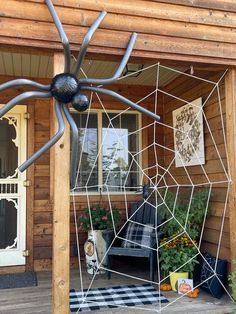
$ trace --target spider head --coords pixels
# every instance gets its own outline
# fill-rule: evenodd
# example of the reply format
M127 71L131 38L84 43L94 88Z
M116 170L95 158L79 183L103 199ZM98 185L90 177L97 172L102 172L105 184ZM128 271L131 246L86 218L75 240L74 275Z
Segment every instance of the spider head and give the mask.
M71 102L74 109L80 112L82 112L88 109L89 105L89 99L87 95L79 93L77 93L73 98Z
M79 83L77 79L73 74L67 73L62 73L55 76L52 81L50 90L52 94L52 95L58 102L63 103L67 103L72 102L73 98L79 91Z

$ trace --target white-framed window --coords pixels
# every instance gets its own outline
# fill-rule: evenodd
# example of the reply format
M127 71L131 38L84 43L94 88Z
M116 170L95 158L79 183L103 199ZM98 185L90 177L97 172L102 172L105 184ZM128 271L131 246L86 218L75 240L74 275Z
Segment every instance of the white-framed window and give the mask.
M121 112L112 110L105 112L101 110L90 110L89 112L79 113L75 112L71 112L79 131L78 157L79 156L76 188L76 192L82 192L87 191L91 193L107 192L118 193L124 191L129 192L136 191L140 183L140 170L141 158L139 153L141 149L141 135L139 130L141 126L141 115L133 111Z

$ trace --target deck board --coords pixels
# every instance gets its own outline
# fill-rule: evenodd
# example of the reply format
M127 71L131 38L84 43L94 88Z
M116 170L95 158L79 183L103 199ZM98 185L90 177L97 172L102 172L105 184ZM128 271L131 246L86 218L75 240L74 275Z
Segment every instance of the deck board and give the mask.
M36 287L21 288L15 289L4 289L0 290L0 314L30 314L34 313L41 314L51 314L51 273L47 272L38 272L38 286ZM172 304L162 311L163 313L174 314L186 313L203 314L221 314L232 313L232 311L236 309L236 306L230 302L229 297L226 295L220 300L212 298L207 294L201 291L199 298L194 300L184 297L176 303ZM105 275L98 276L94 281L93 288L97 287L101 287L130 284L132 283L137 284L139 280L132 280L127 277L123 277L113 274L112 279L108 281ZM110 309L91 312L94 314L104 314L108 313L115 314L125 313L134 314L142 313L142 311L129 307L129 309ZM79 276L78 271L73 270L71 273L71 288L79 289ZM170 302L179 296L173 292L162 293L167 297ZM147 306L149 310L147 313L157 313L158 308L157 305ZM89 285L91 277L84 273L84 283L85 287ZM143 278L148 277L148 272L142 272L140 273Z

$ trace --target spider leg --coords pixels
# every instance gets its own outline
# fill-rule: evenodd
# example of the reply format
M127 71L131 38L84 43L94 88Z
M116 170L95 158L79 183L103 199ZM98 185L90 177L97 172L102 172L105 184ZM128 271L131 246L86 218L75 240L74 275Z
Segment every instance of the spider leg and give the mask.
M26 85L32 87L47 91L51 90L50 89L50 85L46 85L35 82L31 80L25 79L15 79L17 80L12 80L7 82L0 85L0 92L6 90L6 89L22 85Z
M77 126L71 114L70 113L68 108L66 104L63 104L63 111L70 125L72 133L71 155L71 187L73 188L75 187L76 179L77 162L78 158L78 148L79 134Z
M11 100L4 106L0 109L0 118L16 105L21 102L28 99L33 98L46 98L51 97L51 92L45 92L31 91L27 91L29 92L25 92L17 96Z
M59 18L56 12L52 2L51 0L45 0L46 3L50 13L52 17L58 31L59 35L61 39L64 50L65 65L64 66L64 73L70 73L70 67L71 53L70 48L69 41L63 27Z
M85 90L92 91L103 94L108 95L122 102L132 108L138 111L155 120L156 121L160 121L160 116L155 114L152 112L146 109L135 103L113 91L106 89L98 87L90 86L81 86L81 90Z
M76 75L78 75L81 65L83 61L90 41L93 35L99 26L106 15L107 13L106 11L102 11L97 18L90 28L86 34L84 38L77 58L77 62L76 67L74 73Z
M127 48L119 66L114 74L111 78L103 79L87 78L83 78L79 80L79 83L82 84L94 84L101 85L113 83L115 81L121 76L124 69L132 52L137 37L137 33L132 33L130 37L130 39Z
M61 138L64 133L65 127L63 117L61 111L61 106L56 100L54 110L55 108L56 115L58 122L58 130L56 134L44 145L27 160L21 165L17 168L21 171L19 172L23 172L25 170L33 163L43 154L49 149Z

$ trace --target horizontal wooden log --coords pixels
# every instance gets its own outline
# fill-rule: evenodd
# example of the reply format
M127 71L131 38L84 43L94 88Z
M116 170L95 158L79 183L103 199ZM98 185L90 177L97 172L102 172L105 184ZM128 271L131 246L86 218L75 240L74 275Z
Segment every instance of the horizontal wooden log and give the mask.
M211 41L208 42L202 41L200 46L198 41L200 40L188 38L184 39L174 36L170 38L165 36L145 34L139 33L135 46L135 50L142 51L151 51L155 52L157 49L157 41L158 43L158 52L188 55L195 55L211 57L223 58L227 59L233 57L236 51L236 46L231 43L222 43ZM0 36L14 38L16 32L21 34L21 39L29 39L43 41L48 43L45 47L52 42L60 43L59 42L57 31L50 23L46 23L23 20L13 20L2 16L0 19L1 24L0 31ZM98 29L90 44L103 47L124 49L126 47L130 34L129 32L104 29ZM75 44L79 45L81 43L86 31L85 27L66 25L64 28L67 33L72 45Z
M222 172L218 173L207 173L208 179L204 173L195 173L194 175L190 175L191 178L194 184L208 183L210 181L209 180L218 187L226 187L226 183L224 182L228 182L227 176L223 173ZM180 172L176 174L175 172L169 174L167 172L165 176L167 180L170 175L170 174L174 175L174 177L178 183L178 184L182 185L185 184L189 184L189 180L184 171L183 170L181 174ZM164 168L168 169L166 168L164 164Z
M35 177L43 177L41 176L45 177L43 176L48 177L50 174L49 165L35 165Z
M35 180L35 189L42 188L47 188L49 185L49 177L45 176L39 176L41 177L36 177Z
M34 235L48 234L52 234L52 225L50 224L35 224L34 227Z
M129 15L145 16L150 17L184 21L191 22L213 24L227 25L223 23L234 23L232 17L225 12L217 11L220 10L232 12L236 12L234 0L229 1L221 0L217 0L217 2L207 1L203 0L199 1L193 0L162 0L148 1L148 6L146 1L137 0L134 7L132 2L125 2L122 0L113 1L99 0L89 0L91 1L81 0L79 4L78 4L77 0L68 0L62 4L60 0L54 0L54 4L58 6L100 11L105 9L109 12L126 14ZM43 0L25 0L28 2L43 3ZM208 9L214 10L213 12ZM181 6L185 4L185 7Z
M207 252L214 256L218 255L217 254L218 249L218 245L210 243L205 241L205 242L202 243L201 248L201 252ZM229 248L225 248L224 246L220 246L219 254L219 258L222 259L230 261L230 252Z
M19 273L24 272L26 271L26 267L24 266L10 266L8 267L0 267L0 274L8 274Z
M52 247L35 247L34 250L34 258L35 260L46 259L51 259L52 257ZM70 255L72 258L73 254L73 246L70 246Z
M196 25L192 31L196 38L189 36L184 41L179 37L181 32L182 34L186 33L186 25L184 26L185 32L179 31L179 33L176 33L178 27L174 27L175 33L172 33L170 29L167 37L165 34L161 35L155 29L155 35L150 35L150 30L146 30L149 34L144 34L142 30L139 31L140 35L136 45L136 51L134 51L133 56L142 54L144 58L147 53L154 52L164 53L165 55L174 53L182 55L194 56L213 57L209 58L212 62L214 57L221 59L228 59L233 58L233 44L224 42L221 48L221 43L216 43L216 38L220 38L220 35L213 37L199 45L198 41L194 42L202 37L197 35L196 29L203 26ZM21 33L21 38L14 44L22 45L22 39L26 41L30 39L32 40L31 47L35 46L53 49L60 49L59 45L55 46L54 44L59 42L56 36L56 31L50 27L51 23L37 21L37 22L18 19L14 21L14 27L10 18L2 18L0 33L3 37L2 40L2 44L7 44L4 38L14 37L14 31ZM127 26L124 33L119 31L119 35L116 30L112 31L111 25L108 29L99 30L95 35L99 43L99 47L97 49L104 47L118 50L125 47L127 42ZM84 34L86 30L79 26L77 27L66 24L65 28L71 38L72 50L74 49L74 45L81 43ZM154 40L160 44L153 46L152 44ZM222 40L229 37L222 34ZM112 42L112 38L119 38L120 39ZM118 23L117 28L120 30L122 28ZM141 25L149 25L149 23L141 23ZM160 29L166 29L166 27L160 27ZM198 48L194 50L194 46L198 46ZM122 25L126 25L129 23L122 23ZM122 46L116 44L121 42ZM136 27L131 27L133 31ZM44 33L45 37L40 36ZM136 20L139 17L132 18ZM170 41L169 37L168 36L172 36ZM153 23L157 23L156 19ZM180 22L174 22L181 24ZM94 44L92 41L92 47Z
M212 229L206 228L205 227L203 237L204 241L218 245L218 244L220 240L220 232ZM223 232L221 240L221 245L225 248L230 248L229 233L227 232Z
M178 62L184 65L188 64L187 65L195 63L205 64L217 66L217 65L228 66L236 66L236 61L233 57L227 58L210 57L198 55L187 55L168 53L169 52L153 51L149 50L140 52L133 50L132 55L130 59L131 62L136 62L140 63L145 61L147 63L152 63L157 60L171 63L172 64ZM4 49L7 51L11 50L13 45L15 45L15 49L14 52L26 52L34 54L39 54L39 50L42 54L51 55L55 52L62 52L62 47L60 43L50 42L51 43L40 40L26 39L17 38L17 40L12 37L5 36L0 38L3 50ZM107 58L112 61L120 61L121 55L122 57L124 53L124 49L100 46L90 46L87 54L87 58L103 60L107 60ZM75 44L71 44L71 51L77 54L79 49L79 46Z
M178 4L187 6L191 6L195 7L212 9L216 9L224 11L236 12L236 5L234 1L235 0L219 0L215 1L207 0L158 0L158 2L161 2L173 4Z
M221 229L222 222L222 218L218 217L209 216L205 224L205 228L206 226L207 228L220 231ZM223 231L225 232L229 232L229 220L227 217L224 222L224 226Z
M37 247L52 247L52 235L42 234L44 235L40 235L34 236L34 246ZM87 232L80 232L79 235L80 244L83 245L85 242L87 238ZM70 238L70 242L71 244L75 244L75 234L71 234Z
M51 212L47 212L43 211L44 212L35 212L34 215L34 224L51 224L52 222L52 210Z
M225 212L225 217L229 218L229 211L227 206L226 213L225 210L225 204L226 203L222 202L211 201L209 205L210 211L211 216L222 217L223 217L224 213Z
M34 209L35 213L37 211L41 212L42 211L52 211L52 205L48 199L44 199L46 200L34 200Z
M34 261L34 269L36 272L39 271L48 271L52 270L52 260L50 259L37 259L35 260ZM71 257L70 260L70 265L71 269L74 269L78 267L78 258L76 257Z
M156 18L150 19L150 16L139 16L127 15L127 11L124 15L119 12L115 13L109 12L108 16L104 20L100 28L113 30L134 31L144 34L150 34L188 38L193 38L208 41L227 42L231 43L236 41L236 34L227 27L219 27L218 24L206 24L202 19L200 24L187 21L172 20ZM27 3L27 8L20 6L18 1L11 0L1 5L1 10L5 13L4 16L16 19L35 20L46 22L53 22L45 4L39 4ZM97 17L98 12L86 11L79 9L75 9L57 6L57 12L63 25L80 25L89 27ZM236 27L236 23L231 19L232 23L230 27ZM156 6L157 13L160 11L157 5ZM37 10L37 18L35 15Z
M140 34L140 38L137 43L133 56L141 55L146 58L159 57L164 54L163 58L169 58L173 53L177 53L176 58L181 60L181 56L188 55L189 60L198 59L200 63L202 58L207 57L210 62L215 62L214 58L215 52L219 53L217 57L219 62L225 62L224 58L229 61L235 57L230 58L230 51L227 52L227 45L226 41L229 40L229 45L233 48L232 42L236 42L231 37L236 35L230 31L232 27L235 27L233 16L215 10L214 14L210 14L209 10L190 7L183 10L183 6L150 1L139 1L135 7L130 3L125 3L120 0L117 3L104 1L83 1L80 5L75 1L68 1L62 4L59 0L54 2L60 16L65 24L65 28L80 24L84 27L77 27L77 44L81 43L82 37L85 31L81 28L89 27L98 11L105 8L110 14L103 22L100 30L106 43L97 47L98 52L102 52L103 47L111 49L109 53L117 55L123 52L118 50L125 47L126 40L120 38L113 43L106 30L116 30L128 32L138 30ZM40 27L53 24L45 4L41 1L24 1L28 4L22 10L22 1L11 0L1 5L2 15L17 20L17 27L19 27L20 21L31 22L32 28L26 25L18 31L23 35L11 44L26 45L30 37L32 39L31 46L53 49L60 49L59 45L55 46L55 42L49 42L47 38L43 39L38 38L38 35L42 33ZM202 47L205 51L193 50L194 45L193 38L203 41L200 45L196 42L198 49ZM36 11L37 13L37 30L32 37L29 33L33 30ZM7 40L11 34L3 33L2 44L10 44ZM214 46L218 40L223 40L223 46ZM165 40L171 36L172 50L168 49L171 43ZM72 50L75 49L76 41L72 38ZM160 43L152 48L152 42L155 37L155 41ZM9 23L6 28L12 32L14 32ZM55 36L55 30L46 33L48 37L53 32ZM180 43L177 39L182 37L186 39ZM89 50L95 51L94 42ZM117 42L122 43L123 46L118 47ZM68 31L70 39L73 32ZM187 48L183 45L189 41ZM153 33L154 38L149 37ZM108 47L109 42L113 44ZM125 23L121 22L125 19ZM120 35L116 34L116 38ZM173 44L175 48L173 52ZM210 55L206 55L209 51ZM206 47L204 42L207 42ZM144 21L147 19L148 23Z

